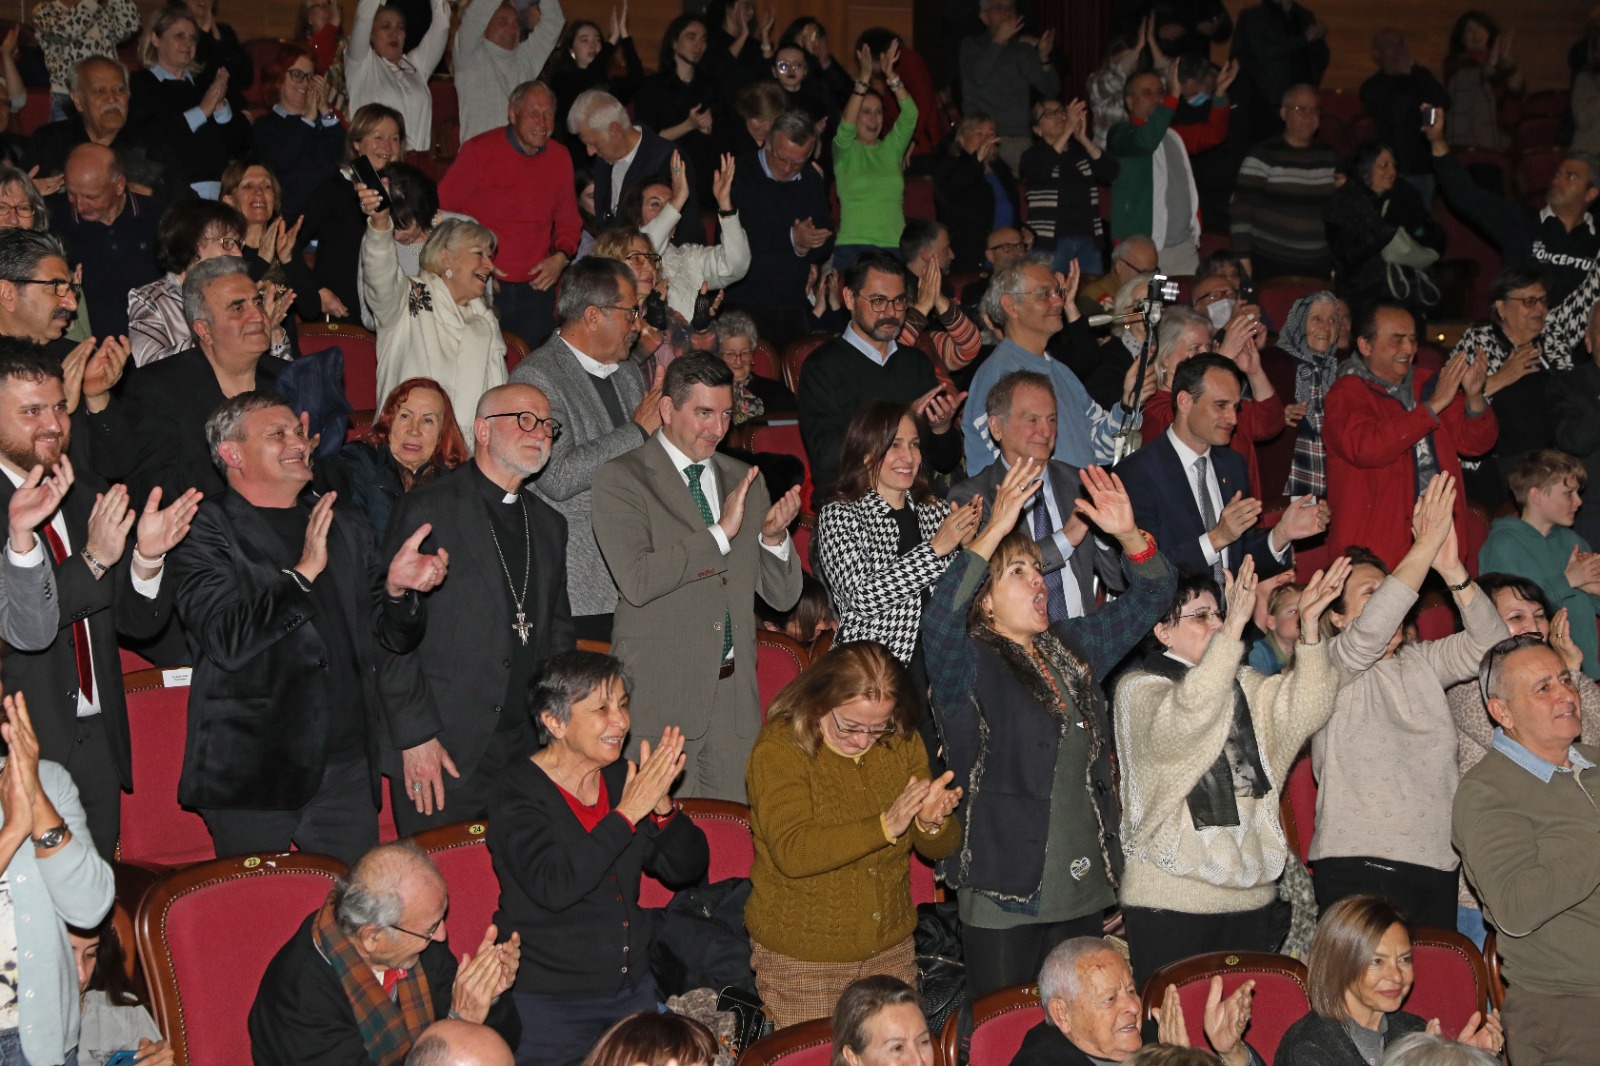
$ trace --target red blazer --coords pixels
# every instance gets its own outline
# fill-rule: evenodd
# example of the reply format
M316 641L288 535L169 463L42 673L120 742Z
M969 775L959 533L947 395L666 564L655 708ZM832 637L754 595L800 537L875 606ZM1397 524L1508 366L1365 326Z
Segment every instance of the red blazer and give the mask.
M1329 547L1335 554L1354 544L1370 548L1392 569L1412 546L1411 517L1417 494L1411 448L1431 432L1441 472L1455 476L1458 488L1454 509L1456 526L1465 554L1468 529L1466 494L1461 487L1460 454L1475 456L1490 452L1499 432L1492 408L1473 418L1466 415L1464 396L1459 393L1438 419L1422 400L1431 394L1434 372L1413 367L1412 387L1419 403L1407 413L1395 399L1362 378L1352 375L1337 380L1326 398L1323 434L1327 453L1328 497L1332 512L1328 536Z
M1285 411L1283 398L1277 393L1263 401L1248 400L1241 404L1237 428L1229 447L1246 461L1251 493L1257 500L1264 500L1255 442L1269 440L1285 430ZM1167 431L1174 419L1171 393L1167 390L1158 390L1145 405L1141 427L1142 440L1146 445Z

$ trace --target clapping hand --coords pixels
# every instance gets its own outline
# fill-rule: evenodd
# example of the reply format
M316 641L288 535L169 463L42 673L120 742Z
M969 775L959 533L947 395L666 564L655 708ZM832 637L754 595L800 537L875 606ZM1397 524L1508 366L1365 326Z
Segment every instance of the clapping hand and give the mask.
M1251 620L1257 581L1253 557L1245 554L1236 573L1227 572L1225 595L1226 611L1223 630L1230 636L1237 640L1242 636L1245 626Z
M1549 645L1561 658L1569 670L1575 672L1581 669L1584 655L1572 639L1570 617L1566 608L1561 608L1550 621Z
M209 119L218 107L225 101L229 78L227 67L221 67L216 72L210 85L205 92L198 106Z
M36 541L33 531L52 517L59 507L62 499L74 481L74 474L70 460L64 455L51 469L51 476L46 477L44 465L33 466L21 485L14 492L8 506L9 540L10 549L21 556L33 551Z
M441 547L435 555L423 554L420 550L420 545L432 531L431 523L422 523L402 545L393 558L388 569L386 591L391 598L397 598L407 591L428 592L439 585L448 576L449 552Z
M959 803L963 793L962 787L953 785L954 771L947 771L931 783L921 807L916 816L917 823L925 832L936 833L942 826L944 821L954 810Z
M123 484L115 484L103 493L98 494L89 519L86 552L108 569L120 561L125 549L127 535L134 525L135 517L128 504L128 492Z
M1455 1038L1456 1042L1483 1049L1497 1055L1504 1046L1503 1029L1498 1012L1491 1010L1487 1016L1475 1010L1463 1028ZM1438 1018L1433 1018L1427 1023L1425 1031L1430 1035L1442 1036L1442 1024Z
M763 520L761 534L763 541L770 546L777 547L788 535L788 529L790 525L799 514L801 503L799 486L793 486L775 501L771 505Z
M913 412L928 421L930 431L936 435L948 432L957 409L967 395L965 391L952 395L947 392L945 386L941 384L917 399L912 405Z
M1131 500L1119 476L1101 467L1085 467L1079 476L1089 499L1080 497L1074 501L1074 512L1093 524L1104 533L1118 538L1125 550L1135 553L1142 551L1146 545L1144 537L1138 531Z
M735 157L731 154L723 154L713 177L712 191L719 211L728 212L735 210L731 197L731 191L736 170ZM674 171L674 202L676 202L678 176ZM687 183L685 178L685 188Z
M515 932L508 943L517 945L515 960L508 960L504 945L496 945L497 927L490 923L475 955L470 953L462 955L452 990L451 1013L462 1020L478 1024L483 1024L495 999L509 989L514 980L520 953L520 937Z
M684 740L680 729L668 726L654 750L648 741L641 741L638 762L629 761L626 781L615 810L635 825L652 812L661 817L671 812L670 788L685 766Z
M1212 546L1219 552L1236 541L1258 521L1262 510L1262 503L1257 499L1243 496L1242 491L1236 491L1233 496L1224 506L1217 523L1208 533Z
M1354 565L1348 556L1340 555L1324 570L1318 570L1312 576L1301 593L1298 602L1302 642L1308 644L1318 643L1320 617L1341 592Z
M1255 980L1248 980L1239 985L1225 1000L1222 994L1224 979L1220 975L1212 977L1204 1010L1204 1027L1207 1038L1216 1054L1232 1066L1240 1066L1249 1059L1242 1045L1243 1034L1249 1023Z
M883 815L884 823L890 834L897 838L904 835L909 829L913 819L919 814L928 798L933 783L913 776L908 781L907 785Z
M191 488L164 509L160 507L163 490L158 486L152 489L137 522L135 546L138 557L158 562L187 535L203 495L199 489Z
M972 538L978 530L983 508L982 496L975 496L965 504L954 503L931 540L930 546L935 555L940 558L947 557Z
M1317 535L1325 531L1331 516L1331 509L1325 501L1317 501L1315 497L1308 494L1291 500L1279 521L1277 529L1281 530L1283 538L1290 541L1303 539Z
M0 810L4 813L3 834L16 833L27 839L35 828L49 828L35 826L34 809L40 793L38 774L39 746L28 713L25 697L20 693L5 694L3 704L8 720L0 725L0 732L7 744L7 755L4 766L0 771Z

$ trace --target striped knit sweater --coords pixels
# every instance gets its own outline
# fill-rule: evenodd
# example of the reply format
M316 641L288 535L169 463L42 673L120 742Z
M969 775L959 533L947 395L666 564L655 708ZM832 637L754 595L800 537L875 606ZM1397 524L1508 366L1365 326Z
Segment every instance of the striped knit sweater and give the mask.
M1332 148L1317 141L1305 148L1291 147L1281 135L1256 146L1241 164L1232 201L1231 231L1234 253L1251 259L1253 276L1258 281L1274 276L1290 275L1329 276L1333 262L1325 232L1324 214L1335 190L1336 154Z

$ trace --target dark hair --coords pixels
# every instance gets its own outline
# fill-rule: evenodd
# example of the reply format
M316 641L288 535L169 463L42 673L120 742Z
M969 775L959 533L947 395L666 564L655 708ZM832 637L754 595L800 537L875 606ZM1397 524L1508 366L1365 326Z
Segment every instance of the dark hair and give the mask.
M274 52L261 69L260 77L264 98L269 105L279 103L281 99L281 89L289 69L301 58L311 59L315 70L315 57L309 48L296 42L280 40Z
M734 381L733 372L721 358L708 352L692 352L673 360L668 366L663 378L663 396L669 399L675 409L681 409L688 401L694 387L700 385L712 388L732 388Z
M668 23L662 34L659 50L657 71L664 75L676 75L676 59L675 46L679 37L691 24L700 23L703 29L710 29L704 18L693 14L680 14ZM690 84L697 80L698 72L695 66L691 65L692 70Z
M1370 344L1376 341L1380 313L1384 311L1402 312L1410 318L1415 329L1415 316L1411 309L1403 303L1392 300L1380 300L1364 304L1355 312L1352 333L1353 337L1364 340Z
M985 417L1004 419L1009 417L1016 389L1026 386L1042 389L1055 398L1053 383L1047 374L1030 370L1016 370L1003 375L991 388L985 400Z
M941 233L948 233L947 228L939 222L928 219L909 219L903 229L899 243L899 254L904 263L910 264L926 249L936 242Z
M637 229L647 224L643 218L643 202L647 188L658 185L670 188L670 182L658 175L654 178L629 183L622 193L618 203L617 212L618 216L631 226Z
M45 231L16 228L0 230L0 279L14 282L34 278L43 258L59 258L65 261L67 257L64 246L59 238Z
M859 1057L865 1052L867 1039L866 1026L881 1010L898 1005L910 1005L922 1011L921 1001L915 989L900 979L886 975L875 975L859 979L851 983L839 997L832 1015L832 1030L833 1046L830 1066L849 1066L843 1051L848 1048Z
M1376 568L1386 577L1390 575L1391 570L1381 557L1365 546L1353 545L1346 548L1340 555L1350 561L1352 567L1367 565ZM1324 633L1337 632L1337 627L1332 618L1333 613L1343 614L1346 610L1346 596L1350 589L1350 584L1347 580L1338 594L1330 603L1323 615Z
M1216 69L1211 62L1208 56L1197 53L1189 53L1179 57L1177 61L1179 81L1201 80Z
M157 268L169 274L183 274L199 257L199 242L209 231L218 228L242 240L248 228L244 218L235 208L220 201L191 198L179 202L167 210L158 223L154 245L154 258Z
M841 287L854 293L859 292L866 284L870 273L874 271L905 279L906 273L904 264L893 252L878 248L868 248L857 254L845 269L841 278Z
M440 209L438 189L433 179L421 169L400 161L394 161L385 166L380 175L388 180L388 194L391 201L391 219L396 229L417 225L425 232L431 231Z
M621 682L625 694L631 693L631 683L621 661L609 655L590 651L574 650L559 653L544 660L528 691L526 709L537 729L542 744L549 744L552 737L543 720L543 713L549 713L563 724L570 722L572 707L599 688L614 681Z
M1231 267L1237 271L1243 281L1248 283L1251 279L1250 273L1246 268L1240 257L1230 250L1220 249L1209 254L1200 260L1197 266L1193 281L1194 285L1221 274L1224 267Z
M64 377L61 361L47 353L43 347L25 338L0 335L0 389L13 379L19 379L34 383L39 383L50 377L61 382Z
M909 416L919 430L919 440L925 433L925 422L906 404L883 400L867 401L857 408L847 427L840 447L838 476L818 505L833 502L847 503L863 498L876 487L876 475L893 443L902 420ZM908 495L908 502L916 503L935 499L930 492L927 463L925 459L918 471Z
M597 23L589 20L574 20L568 21L556 45L539 74L539 80L551 85L558 75L569 69L574 69L577 65L572 53L576 35L585 28L593 29L602 42L601 54L606 48L605 35ZM598 53L594 62L603 62L604 56ZM565 129L565 122L558 123L558 128Z
M818 36L827 37L826 28L820 20L814 16L802 15L792 20L785 28L775 44L774 53L779 49L786 47L801 47L802 51L807 51L798 44L798 37L809 25L816 25L818 32Z
M672 1061L688 1066L711 1066L722 1048L715 1035L702 1023L690 1017L670 1012L661 1013L651 1010L629 1015L610 1028L585 1057L582 1066L663 1066Z
M1507 299L1513 291L1535 285L1542 287L1548 296L1551 286L1551 279L1548 272L1537 266L1517 265L1506 268L1496 279L1489 294L1492 318L1497 324L1500 320L1499 312L1493 306L1496 302Z
M1538 584L1523 576L1500 572L1490 572L1479 574L1476 582L1481 592L1493 603L1495 594L1500 591L1507 591L1517 598L1533 603L1545 611L1548 620L1554 613L1554 608Z
M441 384L431 378L413 377L400 382L390 392L364 440L382 452L387 452L393 424L400 407L416 389L435 391L444 400L440 419L440 434L434 456L414 474L400 466L398 472L406 491L446 470L452 470L470 460L471 451L460 431L449 394Z
M1197 402L1203 394L1206 375L1212 371L1221 371L1229 374L1239 383L1242 390L1246 382L1246 377L1233 360L1228 357L1209 352L1201 352L1183 361L1173 372L1171 386L1173 409L1177 412L1179 395L1186 393Z
M886 53L889 46L892 42L899 41L904 43L903 39L898 33L880 26L867 28L858 35L855 51L859 51L861 45L866 45L874 59L879 59Z
M1369 140L1358 146L1351 155L1346 164L1346 170L1349 176L1356 178L1364 185L1370 188L1373 170L1378 160L1385 151L1393 155L1393 147L1387 143L1379 140Z
M1225 610L1226 605L1222 589L1210 574L1188 573L1180 573L1172 602L1165 614L1159 619L1159 623L1170 627L1176 625L1184 607L1203 593L1211 592L1220 609Z
M98 926L88 929L68 925L69 933L82 939L98 939L99 943L94 966L86 990L104 992L109 1002L116 1007L148 1006L128 976L126 969L126 951L117 932L112 914L108 914Z
M798 626L804 635L798 639L808 643L815 638L824 623L836 618L826 587L820 580L808 573L802 573L802 592L794 607L787 611L777 611L758 595L755 601L755 613L758 621L786 633L791 622Z
M1390 901L1377 895L1359 895L1344 898L1323 912L1312 937L1307 957L1309 996L1313 1012L1341 1023L1350 1017L1345 994L1369 963L1378 944L1390 928L1397 924L1406 927L1406 919Z
M1468 53L1464 43L1464 36L1467 26L1475 21L1486 30L1488 35L1488 46L1492 47L1501 32L1499 25L1487 12L1477 9L1471 9L1459 15L1449 35L1447 57L1452 58L1464 56Z
M584 189L594 184L593 166L586 158L581 160L574 157L573 164L573 185L574 197L579 201L578 208L584 229L592 232L592 228L596 222L595 216L586 214L581 203L581 194Z

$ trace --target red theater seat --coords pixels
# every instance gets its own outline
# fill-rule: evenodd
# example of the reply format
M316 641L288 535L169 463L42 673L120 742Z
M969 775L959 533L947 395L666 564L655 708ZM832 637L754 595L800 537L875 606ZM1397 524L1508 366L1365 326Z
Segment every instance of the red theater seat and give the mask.
M1246 980L1256 981L1251 1008L1251 1022L1244 1039L1270 1064L1286 1030L1310 1010L1306 966L1290 957L1263 953L1221 952L1184 959L1161 968L1148 979L1143 992L1144 1013L1148 1019L1156 1019L1168 986L1177 986L1191 1045L1208 1047L1204 1033L1204 1009L1212 976L1223 976L1223 996L1229 995Z

